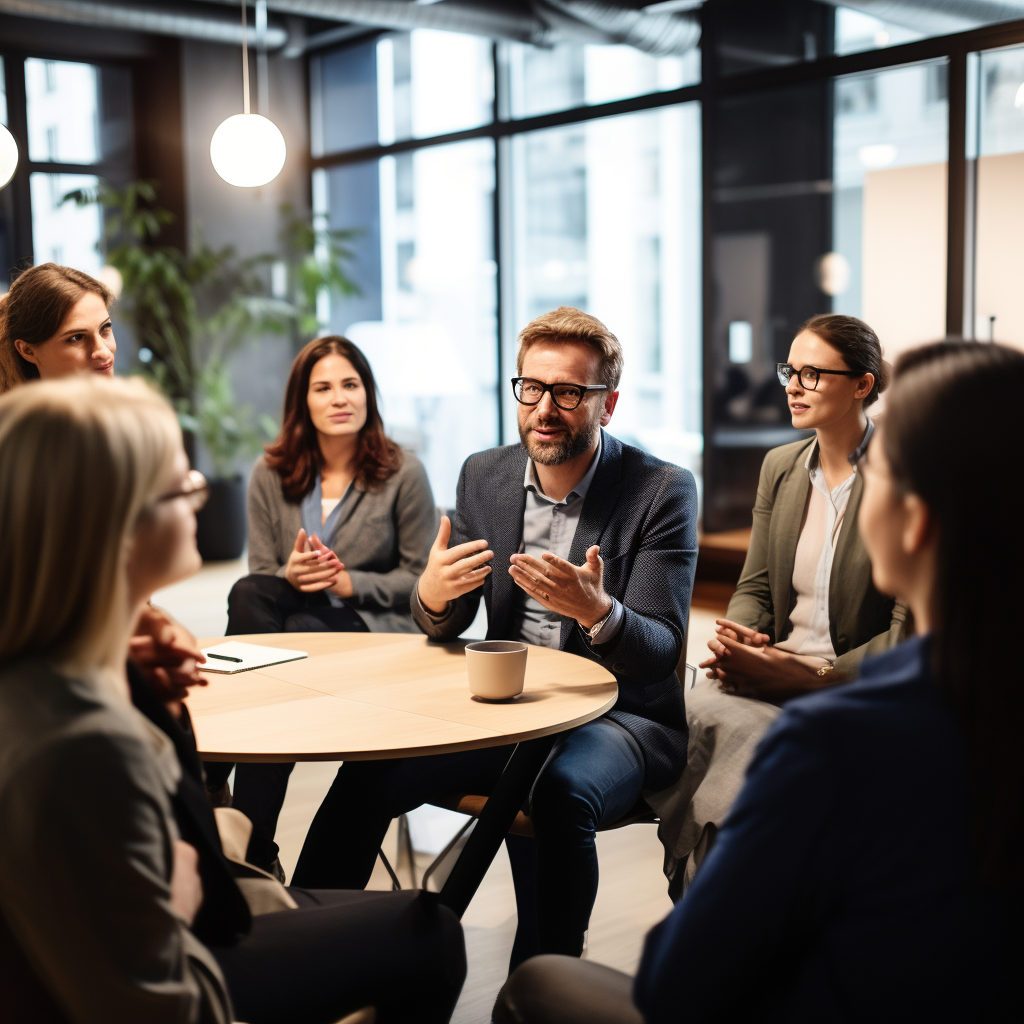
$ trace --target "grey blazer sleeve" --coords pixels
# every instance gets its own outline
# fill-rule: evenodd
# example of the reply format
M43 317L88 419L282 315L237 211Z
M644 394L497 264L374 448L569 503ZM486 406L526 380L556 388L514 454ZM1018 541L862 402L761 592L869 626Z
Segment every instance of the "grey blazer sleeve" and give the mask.
M750 544L741 575L727 609L726 618L770 635L774 633L774 606L769 583L768 556L769 530L773 511L777 473L771 459L766 457L761 470L753 514L753 520Z
M254 467L249 483L247 498L248 547L248 566L250 574L259 574L284 576L287 564L287 555L283 561L277 544L281 529L278 519L282 499L280 493L275 494L270 471L261 457ZM294 543L294 535L290 545Z
M385 573L348 569L356 600L382 608L406 610L419 576L426 566L430 547L436 535L438 516L426 471L418 459L406 458L399 477L393 510L399 558L398 566Z
M411 609L415 622L429 638L444 642L454 640L473 622L478 610L481 592L479 587L449 603L444 612L438 615L431 612L424 607L419 599L417 585L413 586L411 601ZM463 463L457 487L455 512L452 521L452 530L448 547L453 547L470 539L466 522L467 463Z
M166 798L143 740L84 731L45 746L19 772L4 794L0 811L4 835L0 859L0 903L12 934L40 977L75 1024L109 1024L113 1021L143 1021L152 1024L226 1024L233 1019L226 987L215 960L169 907L174 838Z

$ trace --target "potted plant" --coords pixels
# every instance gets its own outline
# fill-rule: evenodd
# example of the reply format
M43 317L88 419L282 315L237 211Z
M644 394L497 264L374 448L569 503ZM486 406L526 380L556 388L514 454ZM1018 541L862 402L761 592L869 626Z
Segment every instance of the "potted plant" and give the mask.
M139 349L139 371L153 381L174 405L192 457L198 443L212 467L209 501L198 517L197 544L205 561L239 558L246 540L245 481L237 470L239 460L256 454L262 442L276 435L277 425L270 416L256 416L249 406L237 402L230 380L229 357L262 333L288 334L296 350L318 332L317 304L324 289L352 293L357 290L342 266L352 256L346 245L353 232L330 231L282 206L284 261L276 254L262 254L242 260L230 246L215 251L197 234L189 253L159 243L160 229L174 217L156 205L156 184L142 180L119 190L102 181L94 189L73 191L64 198L80 205L99 204L104 212L101 249L122 278L119 312L133 330ZM271 263L283 263L291 294L270 296L266 270Z

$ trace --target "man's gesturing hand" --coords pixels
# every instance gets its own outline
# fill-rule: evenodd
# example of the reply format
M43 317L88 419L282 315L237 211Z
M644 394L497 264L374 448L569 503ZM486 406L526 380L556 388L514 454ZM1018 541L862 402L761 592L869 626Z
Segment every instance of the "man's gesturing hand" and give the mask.
M527 554L512 554L509 571L516 583L530 596L544 607L556 613L575 619L583 627L589 629L609 613L613 605L612 598L604 591L602 583L603 565L598 546L594 545L587 550L585 563L578 567L550 553L545 553L540 561Z
M494 557L485 540L468 541L449 549L448 544L451 533L451 522L447 516L442 516L437 536L431 548L427 566L418 583L418 596L424 607L435 613L442 613L449 602L479 587L491 571L491 566L486 564Z

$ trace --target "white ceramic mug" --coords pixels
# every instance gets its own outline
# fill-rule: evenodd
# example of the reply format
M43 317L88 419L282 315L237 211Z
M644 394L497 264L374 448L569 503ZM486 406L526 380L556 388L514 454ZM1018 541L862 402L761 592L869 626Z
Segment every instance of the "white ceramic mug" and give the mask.
M496 700L514 698L523 691L528 651L528 644L516 641L481 641L467 644L465 648L470 692L484 699Z

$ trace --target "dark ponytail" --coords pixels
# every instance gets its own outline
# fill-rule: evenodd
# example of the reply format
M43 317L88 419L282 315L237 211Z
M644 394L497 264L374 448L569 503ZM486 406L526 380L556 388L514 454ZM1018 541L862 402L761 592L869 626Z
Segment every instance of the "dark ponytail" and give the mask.
M1024 353L1001 345L950 340L907 352L897 363L893 393L885 411L882 441L896 486L920 497L935 520L938 538L932 639L933 677L962 726L967 766L971 819L968 835L982 879L1019 891L1024 888L1019 862L1024 842L1024 747L1018 733L1024 714L1024 686L1016 643L1023 614L1024 544L1011 455L1024 447L1024 424L1018 403L1024 390Z
M873 375L875 384L864 401L865 407L873 404L890 383L892 372L890 364L882 358L881 344L873 329L859 318L841 314L819 314L806 321L800 328L798 333L805 331L816 335L839 352L850 370Z

